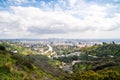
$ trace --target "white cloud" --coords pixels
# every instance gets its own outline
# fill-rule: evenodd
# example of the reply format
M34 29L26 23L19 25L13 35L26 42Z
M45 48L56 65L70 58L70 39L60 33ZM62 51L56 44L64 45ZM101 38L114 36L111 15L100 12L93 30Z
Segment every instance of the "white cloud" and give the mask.
M104 6L93 3L87 3L83 0L61 0L57 3L53 5L55 5L55 8L51 8L52 3L49 3L49 5L43 2L42 5L45 6L45 11L43 8L31 7L13 6L10 7L10 11L0 11L0 29L1 29L0 33L1 37L2 35L8 37L8 36L15 37L29 37L34 36L37 38L50 38L54 37L67 38L97 38L101 37L106 38L104 37L111 38L117 38L118 34L120 33L120 22L119 24L120 18L120 13L111 13L113 14L112 17L109 17L111 14L108 12L113 10L110 10L115 8L107 5ZM17 3L21 3L28 0L18 0L19 2ZM65 7L64 9L62 6L62 5ZM15 0L16 2L18 1L16 0ZM115 33L117 33L117 37L116 34Z

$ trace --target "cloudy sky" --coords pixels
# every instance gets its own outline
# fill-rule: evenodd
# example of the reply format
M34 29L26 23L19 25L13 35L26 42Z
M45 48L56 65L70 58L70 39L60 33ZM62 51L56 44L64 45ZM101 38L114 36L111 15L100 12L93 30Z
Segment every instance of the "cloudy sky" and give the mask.
M0 0L0 38L75 38L73 39L78 38L80 39L83 38L87 39L86 38L92 39L95 38L120 38L120 0Z

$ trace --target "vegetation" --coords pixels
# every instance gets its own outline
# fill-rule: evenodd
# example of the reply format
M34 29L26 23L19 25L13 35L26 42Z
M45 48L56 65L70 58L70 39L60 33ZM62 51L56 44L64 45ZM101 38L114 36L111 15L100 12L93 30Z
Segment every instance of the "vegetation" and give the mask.
M95 45L91 47L84 47L78 50L80 51L81 51L81 52L80 56L72 56L64 57L54 58L60 61L62 61L69 64L73 62L74 61L79 61L72 66L73 68L73 74L69 75L66 79L73 80L119 80L120 78L120 68L119 70L120 64L120 45L113 42L114 43L106 44L108 43L104 43L101 45Z
M53 65L54 63L53 61L49 59L45 56L39 55L26 55L16 54L12 55L10 52L6 51L0 50L0 79L3 80L61 80L66 74L55 65Z
M74 60L79 60L79 57L75 55L73 56L64 57L54 58L54 60L59 60L61 62L70 63Z
M0 44L0 80L120 80L120 68L119 70L120 64L120 45L118 44L113 43L109 44L103 43L103 45L95 45L91 47L85 47L80 49L81 53L80 56L71 56L61 57L54 59L50 59L47 57L42 55L32 54L28 54L24 55L19 52L19 54L12 54L12 52L10 50L18 49L18 51L23 51L22 46L18 48L18 46L14 45L15 46L9 46L8 44L4 43L5 44ZM58 67L62 64L60 63L63 62L70 64L74 61L80 61L72 65L73 71L74 72L70 74L63 71ZM25 48L24 50L29 52L29 49Z
M101 45L97 45L90 47L86 48L88 47L86 47L82 49L81 48L82 53L80 57L80 60L82 60L81 64L79 63L75 65L84 64L82 65L86 64L87 68L86 66L86 70L90 69L94 70L98 70L106 68L111 68L115 67L118 68L120 63L120 45L116 44L105 44Z
M120 80L120 73L116 71L111 70L101 71L95 72L91 70L84 72L79 71L73 74L68 77L67 76L65 80L68 80L66 79L71 80Z

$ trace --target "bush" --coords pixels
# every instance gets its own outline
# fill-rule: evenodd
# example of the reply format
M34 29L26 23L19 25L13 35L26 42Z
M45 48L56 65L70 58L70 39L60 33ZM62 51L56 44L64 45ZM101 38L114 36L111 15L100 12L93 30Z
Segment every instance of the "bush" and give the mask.
M6 48L4 46L0 46L0 50L5 51L6 51Z

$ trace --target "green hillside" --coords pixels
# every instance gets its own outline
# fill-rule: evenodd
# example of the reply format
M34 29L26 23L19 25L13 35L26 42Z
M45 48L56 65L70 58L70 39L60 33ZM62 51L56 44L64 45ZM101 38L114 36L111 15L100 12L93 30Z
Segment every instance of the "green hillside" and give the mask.
M55 65L53 65L55 62L49 59L45 56L39 55L26 55L28 56L16 54L12 55L11 53L4 50L0 50L0 80L61 80L66 74Z
M110 44L104 43L101 45L95 45L91 47L85 47L79 50L81 50L81 54L77 59L82 61L78 63L77 62L74 66L73 64L73 68L74 74L73 74L69 77L67 77L71 80L120 80L120 45L118 44L112 43Z
M15 54L14 54L6 49L5 47L1 45L0 48L0 80L120 80L120 45L118 44L112 44L114 43L108 44L104 43L103 45L95 45L91 47L85 47L80 49L81 53L80 56L76 56L62 57L59 59L58 60L50 59L46 56L34 54L30 54L24 55L19 53ZM72 67L72 69L73 73L67 73L60 69L59 66L60 66L62 61L68 63L66 64L70 64L73 60L80 60L80 62L75 63Z

